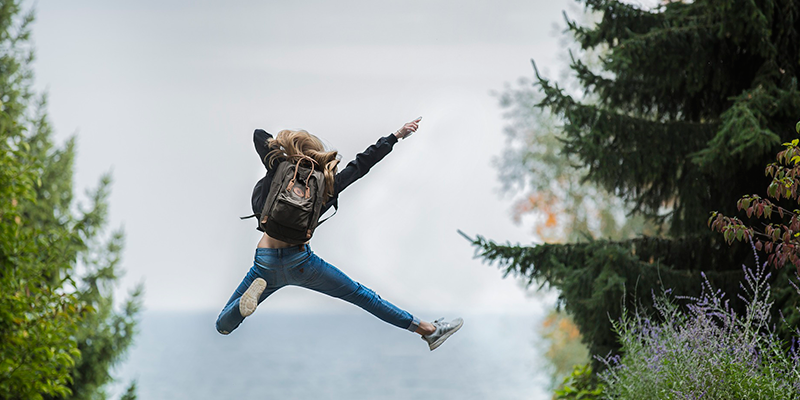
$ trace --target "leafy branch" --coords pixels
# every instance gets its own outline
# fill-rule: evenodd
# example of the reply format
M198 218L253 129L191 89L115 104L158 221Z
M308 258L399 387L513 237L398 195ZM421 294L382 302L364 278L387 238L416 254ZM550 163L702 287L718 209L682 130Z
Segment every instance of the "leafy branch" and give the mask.
M795 266L800 274L800 209L790 210L770 200L754 194L743 196L737 203L737 209L746 213L748 219L755 218L768 220L762 223L763 228L759 230L747 225L737 217L729 217L717 212L712 212L707 224L712 230L722 233L726 242L730 245L734 241L753 241L757 251L765 251L768 255L767 262L777 268L781 268L788 262ZM772 178L767 188L767 195L777 202L783 199L800 205L800 139L795 139L790 142L783 143L784 149L777 153L776 161L766 166L765 175ZM781 222L770 222L775 215ZM800 121L796 126L796 131L800 134Z

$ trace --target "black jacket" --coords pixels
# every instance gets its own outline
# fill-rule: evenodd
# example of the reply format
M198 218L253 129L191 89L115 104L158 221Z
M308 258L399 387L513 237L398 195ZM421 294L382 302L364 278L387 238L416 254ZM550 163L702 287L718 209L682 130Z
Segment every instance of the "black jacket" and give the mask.
M367 174L371 168L391 152L393 146L398 140L394 133L381 138L374 144L369 146L366 150L359 154L335 175L333 194L323 207L321 213L323 214L331 207L338 207L338 194L354 182ZM274 165L270 165L267 157L269 150L267 143L268 139L272 138L272 135L261 129L255 129L253 139L256 151L267 170L266 176L258 181L253 190L251 202L253 211L256 216L260 215L263 208L267 193L271 184L274 174ZM257 227L258 231L262 229Z

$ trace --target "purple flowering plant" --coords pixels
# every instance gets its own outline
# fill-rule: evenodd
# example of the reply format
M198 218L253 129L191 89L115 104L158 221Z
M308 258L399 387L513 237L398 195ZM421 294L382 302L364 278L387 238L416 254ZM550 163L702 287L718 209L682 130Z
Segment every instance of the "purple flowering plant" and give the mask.
M771 307L768 262L761 263L753 243L756 260L755 267L743 266L744 280L740 284L743 293L737 296L746 303L746 312L738 314L732 310L725 293L714 289L707 278L703 284L701 295L697 297L671 297L669 290L654 298L658 321L640 312L627 313L613 325L621 343L621 354L597 358L609 368L600 374L601 381L605 384L604 399L800 399L800 371L797 339L800 333L794 328L795 337L790 346L777 338L770 311Z

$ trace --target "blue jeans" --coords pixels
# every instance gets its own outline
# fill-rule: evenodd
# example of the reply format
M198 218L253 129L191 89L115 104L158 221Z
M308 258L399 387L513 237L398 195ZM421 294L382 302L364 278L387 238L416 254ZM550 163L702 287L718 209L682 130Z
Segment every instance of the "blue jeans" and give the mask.
M255 279L261 277L268 283L259 299L259 304L277 290L287 285L296 285L347 301L360 307L386 322L412 332L417 330L420 320L403 310L384 300L372 290L354 281L337 268L323 260L313 253L308 245L301 245L282 249L256 248L254 264L246 275L221 312L216 322L216 329L223 334L228 334L238 327L244 319L239 310L239 299Z

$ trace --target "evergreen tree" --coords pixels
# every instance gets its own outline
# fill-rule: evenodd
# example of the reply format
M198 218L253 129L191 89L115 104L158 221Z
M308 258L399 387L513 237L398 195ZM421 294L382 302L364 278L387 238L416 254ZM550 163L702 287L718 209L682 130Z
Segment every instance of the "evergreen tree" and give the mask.
M712 283L728 293L735 305L742 264L749 262L749 246L727 246L720 235L709 230L706 223L711 210L736 215L736 201L744 194L762 192L769 182L763 172L782 142L794 138L792 129L800 111L800 93L796 87L800 69L800 4L792 0L700 0L692 2L667 2L651 10L614 0L583 0L587 8L602 15L600 22L588 28L569 21L569 28L584 51L600 53L596 69L574 57L570 66L591 102L575 98L553 82L535 73L544 99L537 105L561 119L565 155L578 160L587 170L585 179L625 199L634 213L669 227L665 236L621 240L594 240L587 243L529 246L502 245L479 237L472 240L485 260L498 263L505 273L523 275L529 283L558 287L562 304L572 313L593 354L604 355L618 347L609 320L619 318L622 308L652 307L652 290L671 289L679 295L695 295L700 285L700 271L705 271ZM796 323L795 300L784 270L775 276L775 306Z
M142 290L138 287L126 301L121 311L115 311L113 301L113 286L118 278L123 236L121 232L105 233L110 177L102 177L98 188L89 194L89 206L75 203L72 187L74 140L70 139L60 148L54 144L45 111L46 102L43 96L36 96L31 89L33 52L29 43L33 12L21 16L20 1L0 2L0 148L0 344L0 399L106 399L103 387L112 380L109 372L131 343ZM124 396L135 399L135 384Z

